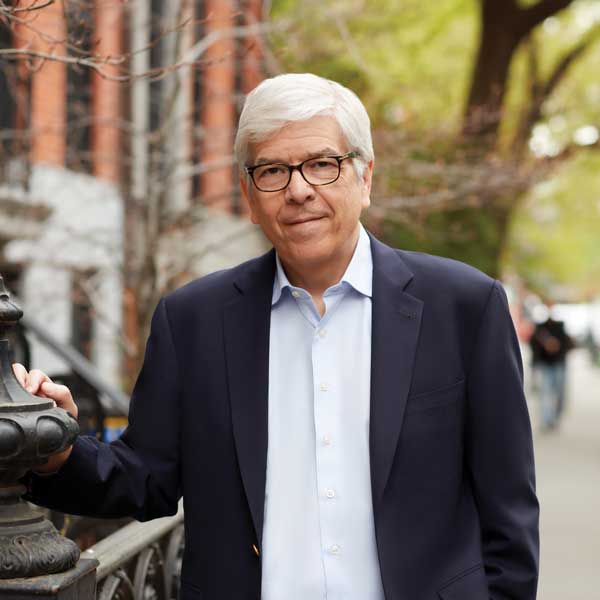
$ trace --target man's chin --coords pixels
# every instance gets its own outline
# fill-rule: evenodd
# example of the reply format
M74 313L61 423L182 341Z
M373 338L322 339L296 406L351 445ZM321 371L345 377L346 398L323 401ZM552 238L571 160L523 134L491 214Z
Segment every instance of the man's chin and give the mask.
M305 269L315 268L325 264L332 259L331 251L321 238L312 239L308 238L302 242L294 244L290 258L294 264Z

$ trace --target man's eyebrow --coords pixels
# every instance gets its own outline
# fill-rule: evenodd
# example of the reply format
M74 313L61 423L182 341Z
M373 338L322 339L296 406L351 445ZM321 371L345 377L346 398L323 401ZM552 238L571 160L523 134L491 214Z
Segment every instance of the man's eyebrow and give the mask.
M302 160L300 161L323 156L336 156L340 154L339 150L329 147L325 147L315 151L307 151L301 155ZM254 163L255 165L272 164L276 163L279 164L288 164L286 159L274 157L259 156Z

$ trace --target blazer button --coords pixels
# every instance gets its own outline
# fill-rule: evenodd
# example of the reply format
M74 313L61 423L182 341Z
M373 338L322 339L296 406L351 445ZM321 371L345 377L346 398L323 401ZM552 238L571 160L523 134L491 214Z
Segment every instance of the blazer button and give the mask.
M252 544L252 548L256 556L260 557L260 553L258 547L254 544Z

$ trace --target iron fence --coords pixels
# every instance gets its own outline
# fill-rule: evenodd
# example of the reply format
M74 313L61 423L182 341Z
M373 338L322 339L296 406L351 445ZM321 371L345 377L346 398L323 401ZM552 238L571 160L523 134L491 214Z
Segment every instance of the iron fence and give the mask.
M183 510L181 504L176 515L144 523L134 522L127 525L102 540L82 553L82 558L95 558L99 563L96 571L97 589L96 600L176 600L178 596L181 566L184 542Z

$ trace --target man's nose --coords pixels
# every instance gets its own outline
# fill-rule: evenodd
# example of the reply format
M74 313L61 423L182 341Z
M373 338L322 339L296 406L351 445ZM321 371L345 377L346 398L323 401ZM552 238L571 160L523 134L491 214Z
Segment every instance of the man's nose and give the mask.
M302 175L298 169L294 169L292 172L290 181L285 191L286 200L297 203L303 203L314 198L315 194L314 187L309 184L302 176Z

